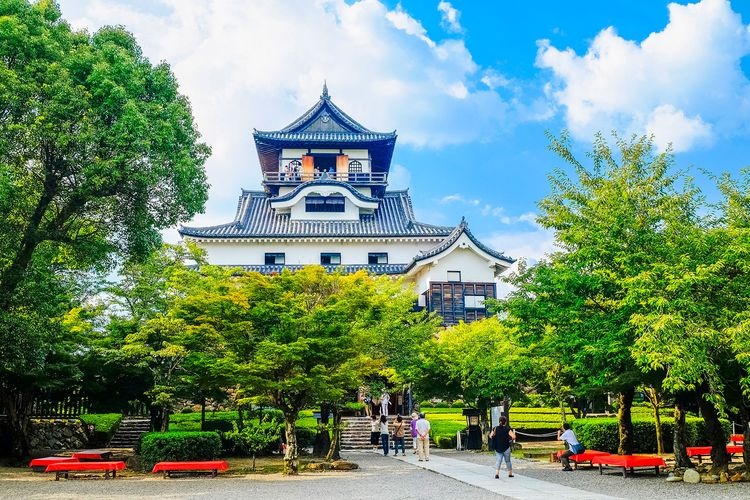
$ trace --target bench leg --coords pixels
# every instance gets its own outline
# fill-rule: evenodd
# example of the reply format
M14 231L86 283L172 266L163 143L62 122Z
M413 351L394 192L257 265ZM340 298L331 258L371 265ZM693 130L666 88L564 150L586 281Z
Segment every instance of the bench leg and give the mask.
M603 473L602 464L599 464L599 470L601 476Z
M657 476L659 476L659 466L655 466L655 471Z
M218 472L218 470L216 469L214 469L212 475L212 477L216 477Z
M60 472L56 472L55 475L55 481L59 481L60 477Z
M116 470L113 470L112 473L112 478L115 479L116 477Z

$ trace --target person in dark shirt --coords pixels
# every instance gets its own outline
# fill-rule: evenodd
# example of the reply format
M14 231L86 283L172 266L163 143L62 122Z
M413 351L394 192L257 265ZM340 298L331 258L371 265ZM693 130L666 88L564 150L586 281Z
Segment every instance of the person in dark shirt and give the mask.
M501 467L503 461L505 461L508 472L508 477L514 477L512 469L511 457L512 441L516 439L516 433L507 424L507 420L504 416L499 418L499 425L491 430L490 437L490 441L493 449L496 455L496 469L495 478L499 480L499 475Z

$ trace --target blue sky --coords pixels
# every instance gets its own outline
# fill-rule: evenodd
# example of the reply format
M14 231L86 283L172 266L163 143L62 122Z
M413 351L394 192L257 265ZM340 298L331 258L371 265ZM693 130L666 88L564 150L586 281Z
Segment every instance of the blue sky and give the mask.
M653 133L660 148L672 143L679 168L687 169L711 193L711 187L701 170L737 172L750 164L750 2L743 0L714 0L667 2L659 0L535 1L246 0L59 0L63 14L75 28L95 30L105 24L122 24L136 35L147 58L170 63L193 107L199 129L215 153L205 166L212 186L205 214L198 216L190 225L207 225L231 221L240 189L261 189L258 161L251 137L252 129L271 130L286 126L317 101L325 79L334 102L369 129L400 133L392 165L391 188L410 190L418 219L437 224L456 225L464 215L479 239L514 257L540 258L552 248L553 236L534 224L538 201L548 193L547 173L564 164L547 149L546 131L570 130L582 159L595 132ZM176 241L176 230L164 232L167 240Z

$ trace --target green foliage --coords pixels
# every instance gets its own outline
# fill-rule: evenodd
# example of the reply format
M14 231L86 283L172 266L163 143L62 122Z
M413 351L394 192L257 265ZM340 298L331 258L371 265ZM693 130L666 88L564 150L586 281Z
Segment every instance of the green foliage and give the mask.
M89 425L93 425L97 431L109 434L113 434L120 425L122 418L122 414L116 413L111 413L109 414L81 414L80 417L84 424Z
M312 428L308 427L297 427L296 430L297 443L300 448L312 448L314 444L317 433L317 429Z
M150 471L156 462L164 461L214 460L220 455L222 447L219 435L214 432L173 432L165 433L156 432L144 434L141 438L139 449L144 471Z
M452 408L456 408L461 409L465 407L466 406L464 402L461 400L456 400L452 402L450 406Z
M223 433L229 432L234 430L235 425L234 421L230 420L218 419L214 419L205 421L203 431L212 431L216 432Z
M94 430L90 433L89 446L94 447L103 447L107 445L121 423L122 418L122 414L115 413L109 414L84 414L80 415L81 421L87 426L93 426Z
M435 435L433 438L437 447L441 449L456 449L457 439L456 434L451 435Z
M452 406L449 402L445 401L440 401L435 404L436 409L437 408L451 408Z
M419 403L419 407L420 409L427 408L434 408L435 406L431 401L427 400L426 400Z
M226 432L222 437L222 442L225 453L231 456L254 456L258 455L269 454L277 450L283 426L279 422L269 421L256 423L252 422L240 431Z
M570 425L581 443L588 449L617 453L619 442L617 418L592 418L577 420ZM655 425L652 419L637 418L633 419L634 445L634 453L655 453L657 449ZM700 446L708 444L705 437L705 423L703 419L689 416L686 420L686 428L687 446ZM661 422L663 435L671 436L673 432L674 419L662 417ZM673 452L673 444L671 439L665 439L665 452L669 453ZM722 425L728 435L731 424L726 420L722 420Z
M200 431L201 412L194 412L192 413L181 413L170 415L169 430L171 432ZM220 421L229 423L228 431L233 429L233 423L237 421L238 416L236 411L211 411L205 413L206 424L213 425L208 422ZM226 424L215 424L219 426L226 426Z

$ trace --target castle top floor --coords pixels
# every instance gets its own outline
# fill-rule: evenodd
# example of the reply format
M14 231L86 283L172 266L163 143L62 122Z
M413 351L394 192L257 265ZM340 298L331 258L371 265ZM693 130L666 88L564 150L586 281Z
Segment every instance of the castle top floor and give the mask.
M382 197L385 191L389 169L397 136L395 132L382 133L369 130L351 118L333 103L324 84L323 92L318 102L299 118L283 129L276 131L254 131L253 135L263 175L263 182L266 192L273 196L286 192L300 184L308 181L327 178L348 183L365 190L376 197Z

